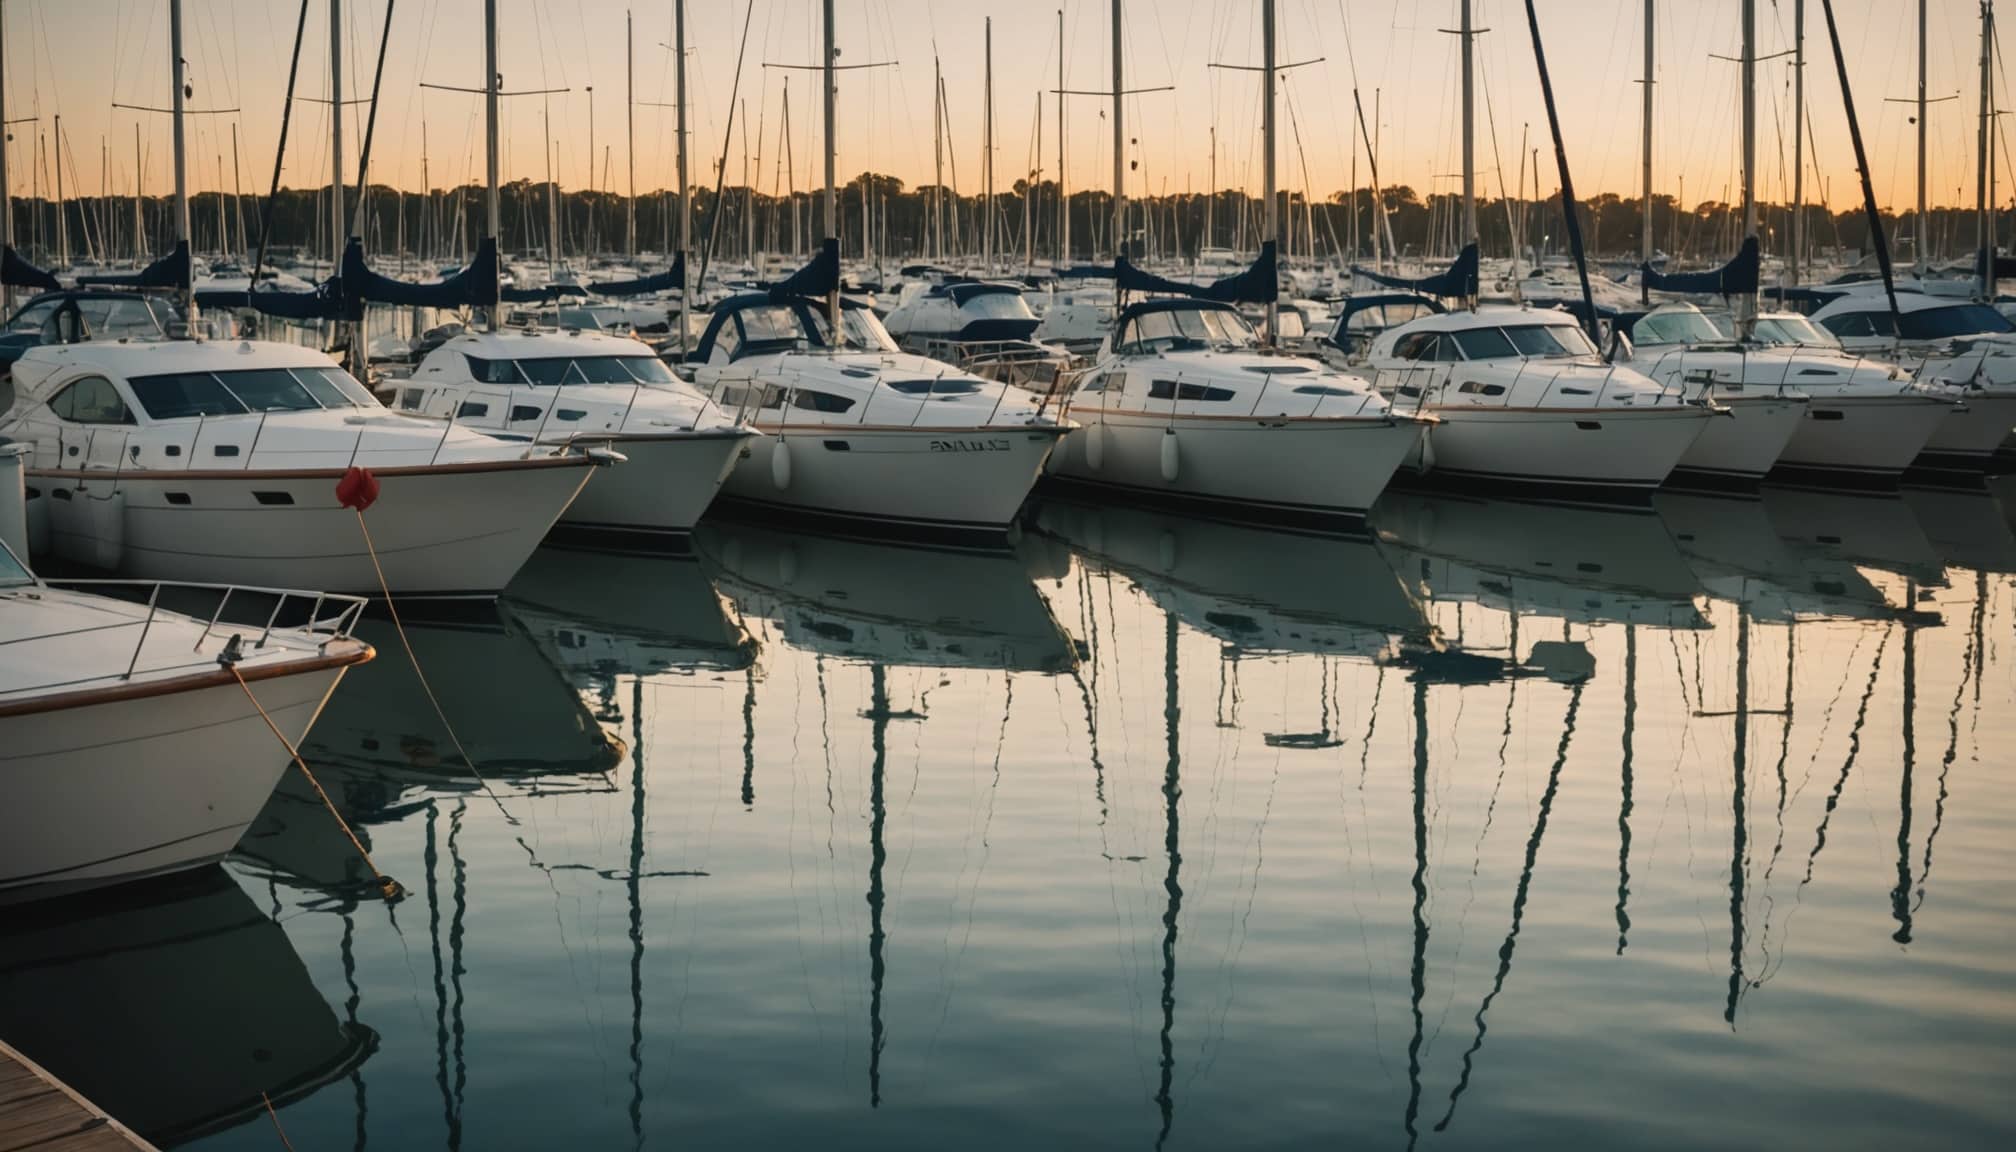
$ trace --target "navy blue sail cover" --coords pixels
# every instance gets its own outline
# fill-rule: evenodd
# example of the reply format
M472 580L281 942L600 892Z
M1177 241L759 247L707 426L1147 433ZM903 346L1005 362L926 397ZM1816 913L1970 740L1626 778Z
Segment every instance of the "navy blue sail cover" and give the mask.
M0 252L0 282L8 286L52 291L61 289L61 285L53 274L34 265L19 255L12 245L7 245Z
M684 290L685 286L685 258L683 252L676 255L672 267L664 272L632 280L596 283L587 286L588 291L596 295L622 297L651 294L676 290Z
M493 307L498 301L498 256L494 238L484 237L472 262L459 273L432 284L411 284L372 272L365 262L361 240L353 237L345 248L340 279L347 318L361 320L365 303L374 303L453 310L463 307Z
M294 320L341 319L345 313L340 279L332 277L309 292L272 289L249 291L206 289L194 292L195 302L201 307L232 310L249 309L268 316Z
M1429 277L1413 278L1389 276L1354 265L1352 273L1384 286L1445 298L1472 298L1478 295L1480 258L1477 244L1473 243L1465 246L1450 267L1441 273Z
M136 274L106 274L79 278L79 285L95 285L174 289L188 289L192 281L192 263L188 242L179 240L173 252L158 259Z
M1746 237L1739 254L1717 270L1689 273L1662 273L1649 264L1641 265L1640 271L1648 288L1659 291L1690 294L1713 294L1725 297L1754 294L1759 290L1761 259L1757 237Z
M1163 278L1138 269L1123 254L1116 261L1114 272L1115 285L1123 291L1180 295L1225 303L1271 303L1278 298L1279 282L1275 242L1264 242L1255 263L1240 273L1203 285Z
M840 290L840 265L838 241L828 237L823 242L820 250L811 262L783 281L766 287L772 299L779 302L792 297L825 297Z

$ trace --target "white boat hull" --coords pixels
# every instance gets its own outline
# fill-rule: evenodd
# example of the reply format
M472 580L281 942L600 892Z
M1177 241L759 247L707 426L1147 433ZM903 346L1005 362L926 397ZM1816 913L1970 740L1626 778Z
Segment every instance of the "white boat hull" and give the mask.
M229 853L270 796L290 758L237 682L228 680L212 686L167 693L136 692L122 699L0 718L0 842L0 900L30 899L203 865ZM254 681L249 686L281 732L298 745L345 669L339 666Z
M1710 419L1695 442L1682 454L1675 477L1754 484L1771 471L1798 429L1809 404L1804 398L1717 396L1715 401L1729 413Z
M584 437L581 442L605 445L625 458L621 465L600 471L569 506L559 522L570 527L612 531L673 534L690 532L720 490L750 435L735 429L718 434L687 434L663 437L627 436L599 442Z
M749 452L738 460L723 487L723 495L770 510L873 527L966 531L1004 531L1014 519L1063 431L1057 427L903 428L830 425L761 428L767 434L748 441Z
M1822 472L1881 480L1899 477L1951 413L1952 403L1924 395L1898 394L1881 396L1845 397L1812 396L1806 415L1779 460L1779 469L1794 472Z
M1672 406L1592 409L1504 408L1450 405L1429 409L1442 420L1424 438L1430 472L1469 481L1598 493L1605 490L1648 491L1663 483L1713 417L1705 408Z
M336 498L337 471L218 472L30 472L31 502L45 504L51 551L62 557L143 579L310 588L374 595L381 591L376 560L393 595L495 596L528 558L591 475L591 462L581 456L530 461L376 472L381 493L364 515L371 536L368 548L355 512Z
M1919 467L1982 470L2016 428L2016 394L2005 390L1992 394L1969 394L1939 425L1925 445L1916 463Z
M1070 433L1053 458L1052 474L1071 480L1146 496L1248 505L1294 514L1362 517L1421 439L1423 424L1404 419L1303 419L1280 417L1229 418L1117 412L1075 407L1069 414L1082 426Z

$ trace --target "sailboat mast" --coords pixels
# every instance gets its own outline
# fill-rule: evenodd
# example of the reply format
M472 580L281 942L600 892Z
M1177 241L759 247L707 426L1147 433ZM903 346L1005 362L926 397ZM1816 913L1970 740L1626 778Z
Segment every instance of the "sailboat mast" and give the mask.
M836 244L839 230L836 184L836 106L837 94L835 70L836 57L834 0L823 0L823 53L822 58L824 149L824 220L826 241ZM826 296L829 328L837 347L841 335L840 298L837 280Z
M1057 103L1058 153L1057 189L1059 226L1058 237L1058 255L1060 264L1068 264L1070 259L1070 217L1066 183L1065 85L1065 70L1064 12L1061 6L1058 11L1058 99Z
M1265 201L1263 216L1263 244L1278 243L1279 223L1279 207L1277 203L1276 146L1276 0L1263 0L1262 10L1263 54L1262 67L1263 89L1263 186ZM1275 345L1278 326L1278 283L1271 292L1266 306L1264 340L1267 347ZM1465 0L1465 23L1468 19L1468 0Z
M1650 266L1654 256L1653 188L1654 78L1655 56L1655 0L1645 0L1643 23L1642 131L1641 234L1640 254L1642 265ZM1650 307L1650 288L1642 274L1640 280L1640 304Z
M676 261L684 268L690 269L691 229L687 119L686 48L686 0L675 0L675 83L678 197L679 201L679 254ZM681 289L679 315L679 345L683 358L691 327L691 299L699 284L691 282L688 271L689 282Z
M634 113L634 16L626 9L626 145L627 191L625 210L625 253L628 260L634 261L636 257L636 191Z
M1125 178L1124 85L1122 39L1122 0L1111 0L1112 60L1111 70L1113 114L1113 202L1112 237L1116 258L1125 255Z
M1914 226L1914 265L1922 277L1929 268L1928 252L1927 143L1928 128L1927 123L1927 0L1918 0L1918 68L1916 102L1917 129L1916 138L1916 195L1916 216Z
M331 155L330 249L332 269L340 266L346 235L344 204L345 179L342 123L344 108L342 77L342 0L329 0L330 26L330 84ZM181 194L178 175L178 199ZM181 146L178 134L178 155Z
M984 75L985 79L984 110L985 134L984 150L983 213L985 220L983 231L983 267L991 274L994 264L995 221L994 216L994 135L991 20L991 16L984 21Z
M1804 46L1805 0L1795 0L1794 19L1793 107L1794 135L1793 153L1794 165L1792 195L1790 282L1795 285L1800 282L1805 249L1805 216L1803 196L1803 156L1805 131L1804 108Z
M499 102L501 79L498 69L497 0L485 0L484 13L485 51L486 195L487 235L495 246L501 249L501 212L499 159L500 155L500 123ZM501 251L495 269L497 278L488 294L491 304L487 310L488 328L493 332L498 329L501 309Z
M1471 0L1462 0L1459 34L1461 41L1462 81L1462 163L1463 239L1465 244L1476 242L1478 235L1475 204L1474 105L1473 13Z
M0 247L11 248L13 239L13 215L7 158L7 134L4 127L6 119L5 84L0 82ZM0 310L11 315L13 292L11 286L0 284ZM5 0L0 0L0 63L5 61Z
M1758 235L1757 205L1755 196L1756 152L1755 0L1743 0L1741 8L1742 28L1742 56L1741 60L1743 136L1742 193L1743 235L1746 240Z
M1980 264L1980 295L1985 300L1993 300L1995 287L1994 265L1996 241L1994 222L1994 106L1992 96L1993 43L1993 21L1992 0L1984 0L1981 9L1981 76L1979 149L1977 160L1977 246Z
M188 244L191 231L186 176L185 99L184 58L182 44L182 0L170 0L170 49L171 55L174 224L178 246ZM183 309L193 331L196 318L192 278L185 264L180 283Z
M942 65L934 54L934 184L930 200L931 216L929 230L933 260L944 259L943 218L944 142L942 100Z
M63 158L64 152L60 112L54 116L53 139L53 150L55 157L55 174L57 261L59 267L68 265L70 259L64 184Z

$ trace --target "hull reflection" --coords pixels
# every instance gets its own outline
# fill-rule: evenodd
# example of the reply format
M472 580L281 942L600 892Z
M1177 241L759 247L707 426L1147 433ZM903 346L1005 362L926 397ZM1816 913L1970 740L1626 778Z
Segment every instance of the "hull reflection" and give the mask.
M1005 551L948 550L784 532L751 524L707 522L697 534L701 550L718 573L718 585L740 613L770 620L786 645L843 660L890 665L995 669L1059 673L1074 666L1074 652L1031 579L1031 565L1041 558Z
M0 934L0 1035L148 1140L170 1147L255 1118L264 1124L265 1096L277 1108L354 1072L376 1048L377 1036L363 1025L342 1022L317 988L282 928L262 913L221 866L11 913Z

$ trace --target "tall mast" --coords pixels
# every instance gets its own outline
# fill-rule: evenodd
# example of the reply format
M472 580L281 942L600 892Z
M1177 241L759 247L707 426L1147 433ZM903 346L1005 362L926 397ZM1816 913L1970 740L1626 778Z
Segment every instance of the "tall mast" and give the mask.
M7 158L7 143L5 97L5 84L0 82L0 246L11 247L13 240L13 222L11 196ZM0 71L4 71L5 53L5 13L4 0L0 0ZM11 287L0 286L0 310L11 314L13 293Z
M187 244L191 230L187 193L184 113L185 85L182 43L182 0L170 0L170 36L172 100L173 186L173 220L177 244ZM192 328L196 319L191 275L182 276L182 304ZM340 171L337 184L340 190Z
M1277 242L1279 230L1276 178L1276 7L1275 0L1263 0L1262 9L1263 51L1262 71L1263 81L1263 185L1265 200L1262 243ZM1270 347L1276 343L1278 316L1278 290L1270 294L1265 313L1265 344ZM1464 2L1466 28L1468 19L1468 0Z
M834 0L823 0L823 52L822 57L824 148L824 223L826 240L837 244L839 227L836 185L836 60ZM827 306L829 329L837 346L841 341L840 298L837 283L828 292Z
M1743 139L1742 190L1743 238L1748 239L1758 234L1757 206L1755 196L1756 138L1755 62L1755 0L1741 0L1742 40L1741 54Z
M1929 269L1928 250L1927 143L1927 0L1918 0L1918 69L1916 103L1917 128L1916 141L1917 156L1916 215L1914 226L1914 265L1921 276Z
M1125 173L1126 167L1123 95L1122 0L1111 0L1113 137L1113 207L1112 236L1116 258L1125 254Z
M1805 251L1805 217L1803 195L1803 148L1805 132L1804 107L1804 42L1805 0L1795 0L1794 17L1794 37L1793 118L1795 127L1793 153L1794 161L1792 200L1790 283L1799 284Z
M634 261L636 256L636 192L634 114L634 31L632 14L626 10L626 139L627 189L625 219L625 251L627 259Z
M1977 247L1979 266L1979 293L1984 300L1992 300L1994 292L1995 231L1993 224L1994 111L1992 97L1993 27L1992 0L1983 0L1981 7L1980 90L1980 123L1977 162Z
M242 198L241 167L241 157L238 136L238 123L234 120L232 127L233 155L233 200L236 231L236 246L239 257L242 261L247 249ZM248 283L248 289L253 286Z
M686 0L675 0L675 82L678 198L679 202L679 262L686 268L689 281L681 290L679 346L683 355L689 338L691 314L691 298L700 285L690 282L691 220L689 188L686 68Z
M57 267L67 266L70 258L64 185L63 158L64 152L60 112L54 116L53 133L53 149L55 160L55 177L57 257Z
M1655 61L1655 0L1645 0L1643 23L1644 53L1642 87L1642 104L1641 263L1649 267L1654 257L1653 194L1654 75ZM1650 306L1649 286L1641 274L1640 279L1640 305Z
M1216 167L1217 153L1215 137L1215 123L1209 127L1209 142L1210 152L1208 165L1209 187L1205 208L1205 238L1201 247L1209 247L1215 245L1215 201L1217 189L1216 178ZM1353 156L1355 168L1355 137Z
M995 229L994 208L994 132L991 33L991 16L984 21L984 74L985 80L984 111L985 133L984 150L983 213L985 220L983 231L983 266L990 274L993 270Z
M934 54L934 184L930 200L931 216L928 235L930 239L933 259L942 261L944 257L943 231L944 125L942 103L942 65Z
M1461 41L1462 83L1462 159L1463 241L1467 244L1478 238L1475 204L1474 111L1474 77L1472 7L1471 0L1462 0L1459 34Z
M331 268L339 268L346 239L344 203L345 182L342 122L344 109L342 78L342 0L329 0L330 28L331 188L330 192ZM177 91L181 92L182 86L178 78ZM178 155L181 146L178 132ZM180 193L178 172L178 198Z
M501 248L500 149L500 125L499 102L501 79L498 68L497 45L498 39L497 0L484 0L485 61L486 69L484 81L486 140L486 199L487 235L495 246ZM498 329L502 309L501 292L501 252L498 257L497 282L488 294L493 303L487 310L489 331Z
M1070 219L1065 170L1066 149L1064 84L1065 74L1064 10L1060 7L1057 14L1059 35L1058 48L1058 91L1059 99L1057 103L1058 151L1057 189L1059 226L1058 235L1058 253L1060 264L1068 264L1070 260Z

